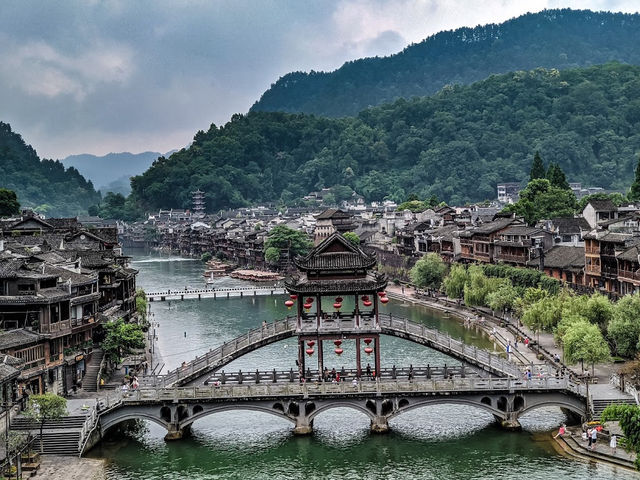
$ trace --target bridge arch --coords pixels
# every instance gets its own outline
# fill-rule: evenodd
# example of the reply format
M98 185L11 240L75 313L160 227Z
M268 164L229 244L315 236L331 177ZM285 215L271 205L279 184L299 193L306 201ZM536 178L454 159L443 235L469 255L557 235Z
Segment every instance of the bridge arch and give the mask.
M117 411L101 417L100 424L101 430L103 435L110 429L123 422L130 420L138 420L142 419L151 421L164 428L169 430L169 423L163 420L158 416L149 413L133 412L129 413L122 411Z
M422 399L408 403L395 409L392 413L387 416L387 419L391 419L408 411L424 407L439 405L458 405L475 407L482 410L486 411L495 417L500 418L504 418L506 413L502 411L478 400L452 397L438 397L436 398Z
M183 428L191 425L197 420L207 417L207 416L228 411L246 410L269 414L288 421L296 425L296 420L275 408L269 408L268 406L258 405L222 405L220 406L216 406L212 408L205 408L180 422L180 427Z
M373 413L367 409L365 405L356 402L344 401L333 401L331 402L324 402L319 406L311 413L308 416L309 421L311 422L320 414L335 408L347 408L351 409L356 410L366 415L370 420L374 420L375 417Z
M521 410L517 412L519 417L536 409L543 407L556 407L566 409L572 412L580 417L586 417L586 408L577 405L578 401L574 403L566 401L548 400L544 400L546 401L533 402L529 405L527 405Z

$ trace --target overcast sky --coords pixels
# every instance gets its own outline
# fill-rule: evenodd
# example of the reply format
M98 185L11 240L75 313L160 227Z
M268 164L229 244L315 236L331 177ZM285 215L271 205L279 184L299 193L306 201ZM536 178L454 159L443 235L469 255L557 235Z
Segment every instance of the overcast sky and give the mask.
M8 123L45 158L63 158L69 154L86 153L101 155L111 152L166 151L188 145L196 131L227 122L233 113L245 113L273 81L291 71L334 70L346 61L366 56L388 55L441 30L503 21L529 11L562 7L637 12L639 1L595 0L280 0L147 0L0 0L0 120Z

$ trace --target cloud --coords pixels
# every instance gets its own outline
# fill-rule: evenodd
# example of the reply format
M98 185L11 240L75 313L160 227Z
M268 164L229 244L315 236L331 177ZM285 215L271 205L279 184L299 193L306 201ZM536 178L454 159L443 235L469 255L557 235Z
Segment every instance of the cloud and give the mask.
M618 0L527 0L335 0L319 2L292 2L284 0L182 0L178 2L167 0L59 0L51 3L38 0L8 0L0 2L0 90L1 120L8 122L45 157L60 158L72 153L104 154L113 151L165 151L188 144L197 130L208 128L210 123L224 124L233 113L245 112L269 85L288 72L300 70L333 70L347 61L366 56L387 56L442 30L502 21L529 11L567 6L571 7L635 11L637 2Z

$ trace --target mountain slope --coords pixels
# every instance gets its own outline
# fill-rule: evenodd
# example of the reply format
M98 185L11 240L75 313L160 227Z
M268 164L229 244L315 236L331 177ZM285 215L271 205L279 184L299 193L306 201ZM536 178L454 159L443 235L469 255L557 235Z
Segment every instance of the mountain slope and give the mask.
M93 184L85 179L75 168L65 169L64 165L58 161L48 160L40 160L35 150L24 142L19 134L12 132L10 125L0 121L0 186L16 191L21 206L32 208L49 216L74 216L80 214L86 214L88 206L100 203L100 194L93 189Z
M606 63L613 60L640 65L640 15L562 9L524 15L498 25L494 24L438 33L417 44L411 45L398 54L382 58L366 58L346 63L339 69L330 73L314 72L309 73L295 72L281 77L252 107L252 111L279 111L296 113L300 112L331 116L354 115L366 108L404 98L434 94L447 84L467 84L484 79L493 74L544 67L562 69Z
M190 207L190 192L198 188L207 192L207 205L210 211L252 203L282 200L288 202L316 189L346 184L372 201L387 197L403 201L410 192L427 199L432 194L455 204L494 198L496 183L526 180L534 153L538 150L545 162L556 162L564 169L569 180L606 188L627 189L640 151L640 67L613 63L602 66L562 71L539 69L494 76L472 85L448 87L435 96L405 100L363 111L355 118L329 119L306 115L258 112L234 116L227 125L196 134L192 147L156 161L148 171L132 180L133 194L144 208Z

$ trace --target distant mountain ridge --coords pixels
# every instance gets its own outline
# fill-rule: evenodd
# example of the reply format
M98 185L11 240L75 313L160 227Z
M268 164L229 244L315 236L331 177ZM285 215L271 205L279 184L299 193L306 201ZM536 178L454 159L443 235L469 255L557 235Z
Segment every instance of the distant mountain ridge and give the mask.
M366 108L394 101L400 98L430 95L450 84L470 84L496 74L522 70L531 70L539 67L565 69L616 61L639 65L640 58L640 15L582 10L560 9L526 14L503 23L440 32L419 43L408 46L400 53L386 57L366 58L348 62L333 72L293 72L285 75L270 87L252 107L251 111L277 111L293 113L306 113L335 117L355 115Z
M141 174L149 168L154 161L164 155L159 152L149 151L135 154L128 152L112 153L102 156L87 154L70 155L61 161L66 167L74 167L84 176L92 181L96 188L104 192L112 191L126 195L130 192L130 177ZM176 150L163 154L167 156Z

